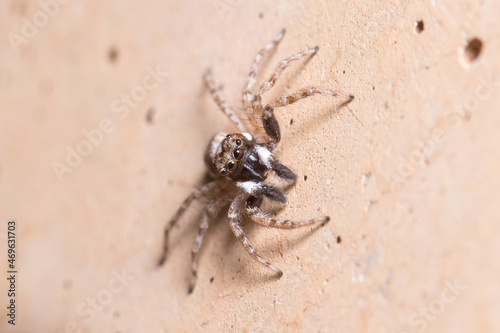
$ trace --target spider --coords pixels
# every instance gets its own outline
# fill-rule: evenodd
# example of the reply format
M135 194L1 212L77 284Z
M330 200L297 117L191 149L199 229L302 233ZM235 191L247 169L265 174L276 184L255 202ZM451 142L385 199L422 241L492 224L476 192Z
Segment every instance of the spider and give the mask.
M276 37L256 54L249 74L245 82L242 97L243 105L248 117L249 123L244 122L220 95L220 88L216 86L209 69L204 76L204 81L213 99L218 106L238 128L239 133L218 133L209 144L203 157L212 181L195 190L187 197L167 224L164 231L164 243L163 252L159 261L161 267L167 256L169 234L180 218L194 200L204 197L210 198L202 214L197 235L191 250L192 258L192 274L189 286L189 294L193 291L197 279L199 252L211 219L217 216L222 209L229 204L227 217L230 229L241 242L251 257L275 272L280 277L284 274L281 270L259 255L242 228L241 219L244 213L254 222L264 226L285 229L292 229L311 225L317 223L326 223L331 219L327 216L313 218L303 221L292 221L273 218L259 208L264 198L284 204L287 200L283 190L265 182L271 172L293 185L297 179L296 174L279 162L273 154L280 142L281 137L279 125L274 115L274 108L285 106L315 94L338 96L346 98L346 103L352 102L354 96L316 87L307 87L289 95L280 97L263 105L262 96L272 88L282 73L292 62L317 53L320 47L315 47L296 54L281 61L270 78L262 84L257 91L253 92L259 67L265 55L271 52L282 39L286 31L284 28Z

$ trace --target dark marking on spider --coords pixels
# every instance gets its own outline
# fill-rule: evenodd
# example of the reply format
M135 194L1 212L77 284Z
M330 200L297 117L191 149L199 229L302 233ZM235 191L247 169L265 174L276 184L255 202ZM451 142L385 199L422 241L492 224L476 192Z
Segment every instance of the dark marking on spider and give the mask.
M189 287L189 294L193 291L197 279L199 252L210 221L217 216L222 209L229 205L227 217L229 226L234 235L238 238L251 257L276 273L279 278L284 274L281 270L259 255L249 240L242 227L241 222L242 215L246 214L254 222L264 226L285 229L294 229L318 223L322 225L331 220L328 216L312 218L304 221L294 221L274 218L260 209L263 198L280 203L286 203L287 199L283 190L266 183L269 174L273 173L293 185L297 179L297 175L287 167L279 162L273 154L281 140L280 126L274 114L274 109L291 104L315 94L327 95L344 98L346 103L352 102L354 96L316 87L307 87L289 95L276 98L263 106L262 96L273 87L285 69L294 61L316 54L320 48L315 47L293 55L281 61L270 78L263 83L258 89L254 89L257 74L264 56L274 49L284 36L284 28L276 38L259 51L255 57L243 89L242 100L249 122L245 123L220 95L221 86L216 85L209 70L205 73L204 81L216 104L238 128L238 133L218 133L208 145L204 158L211 181L201 187L194 190L184 201L165 227L163 251L158 265L164 264L167 255L169 234L180 218L194 200L204 197L208 198L208 203L202 214L199 224L199 230L191 250L192 264L192 275Z

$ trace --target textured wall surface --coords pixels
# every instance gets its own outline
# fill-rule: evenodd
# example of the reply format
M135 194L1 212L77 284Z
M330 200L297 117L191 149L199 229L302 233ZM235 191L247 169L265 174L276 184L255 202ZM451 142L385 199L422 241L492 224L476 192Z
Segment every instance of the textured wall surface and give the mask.
M415 4L409 1L376 2L356 1L129 1L7 0L0 2L0 277L0 332L218 332L223 331L348 332L500 332L500 191L499 108L500 92L500 2L492 0L478 2L429 0ZM228 102L241 111L240 92L255 53L284 28L288 30L283 42L265 62L259 80L269 75L280 59L317 44L321 51L308 62L294 63L267 97L276 97L312 84L356 95L356 99L346 107L338 108L340 100L318 95L277 111L284 138L277 156L300 176L296 185L288 194L289 203L276 215L297 220L328 214L333 220L323 227L280 231L245 223L248 235L262 254L285 272L281 280L252 260L232 234L222 215L211 225L202 250L197 288L188 296L191 249L203 203L195 204L171 235L171 250L165 266L157 268L164 225L193 187L202 183L204 171L202 154L210 137L219 131L234 131L233 125L218 111L201 80L203 72L210 67ZM16 326L7 324L7 221L16 220Z

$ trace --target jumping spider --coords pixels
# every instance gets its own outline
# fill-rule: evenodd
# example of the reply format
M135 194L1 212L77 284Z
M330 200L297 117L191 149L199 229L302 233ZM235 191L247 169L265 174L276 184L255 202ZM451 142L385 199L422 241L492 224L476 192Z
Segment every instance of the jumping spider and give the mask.
M284 36L285 28L273 40L257 53L245 83L242 95L243 105L249 119L249 124L245 124L229 105L223 100L209 70L205 74L204 81L217 105L239 129L240 133L218 133L207 147L204 158L209 174L213 180L200 188L196 188L185 200L166 226L164 233L164 246L159 265L164 263L168 249L168 236L170 231L192 202L200 197L208 197L209 200L200 220L198 233L192 248L192 276L189 288L189 294L193 291L197 276L199 251L211 219L218 215L221 209L230 203L228 214L229 227L251 256L265 266L274 270L280 278L284 273L259 255L249 241L240 223L241 218L244 212L255 222L263 226L286 229L298 228L320 222L325 223L331 219L327 216L299 222L272 218L260 209L261 204L264 197L279 203L286 203L287 199L283 191L265 182L271 169L282 180L296 182L297 176L290 169L282 164L274 157L273 152L278 146L281 138L279 125L274 115L274 108L288 105L314 94L320 94L345 97L347 104L353 100L354 96L316 87L308 87L290 95L280 97L263 106L262 95L272 88L281 74L293 61L316 54L319 48L315 47L296 54L281 61L270 78L262 84L257 92L251 91L256 81L257 72L264 56L274 49Z

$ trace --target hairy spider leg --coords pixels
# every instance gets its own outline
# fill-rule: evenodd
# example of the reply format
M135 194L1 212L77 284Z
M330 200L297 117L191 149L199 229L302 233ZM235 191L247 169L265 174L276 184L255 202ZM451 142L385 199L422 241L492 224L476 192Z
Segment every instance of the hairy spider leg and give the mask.
M343 97L347 98L349 102L353 100L354 96L341 93L334 91L316 87L307 87L292 94L280 97L270 102L264 107L262 115L263 126L266 133L270 138L270 142L268 144L274 151L281 139L280 128L274 114L274 108L288 105L296 102L301 99L306 98L314 94L331 95L337 97Z
M221 97L220 92L220 88L217 87L213 79L210 69L208 69L205 73L204 77L204 81L206 86L209 90L213 99L220 109L237 127L240 132L245 132L248 130L244 124L241 119L237 114L225 100Z
M251 244L240 224L239 215L241 208L243 204L247 199L249 195L247 193L239 194L231 204L228 212L229 226L234 235L238 238L243 245L246 250L251 256L255 260L259 262L265 266L275 271L280 278L283 274L283 272L268 261L256 253L256 250Z
M169 236L168 238L169 233L186 210L194 200L206 195L213 194L217 193L220 189L218 181L213 181L206 184L200 188L196 188L184 201L178 209L174 216L170 220L167 224L164 230L164 242L163 251L158 264L160 267L165 262L168 250L169 241L168 243Z
M207 205L200 220L199 225L198 233L193 244L191 252L192 264L192 274L188 292L191 293L194 289L197 279L198 265L200 248L201 248L203 241L211 219L214 218L227 203L225 196L216 200L210 201Z
M247 204L246 211L250 218L256 223L264 226L269 227L284 229L293 229L307 226L318 223L327 223L330 219L328 216L312 218L308 220L302 221L294 221L274 218L265 213L259 208L256 206L251 204Z
M286 33L286 29L282 29L277 36L262 49L257 53L252 64L250 71L245 81L242 96L242 101L250 122L256 130L260 125L259 121L256 119L253 108L254 94L252 93L252 89L255 84L258 71L264 57L274 49L282 39Z
M285 59L281 61L270 78L264 82L263 82L255 96L255 101L260 103L261 96L273 87L281 75L284 70L294 61L298 60L302 58L310 55L314 55L318 52L319 48L317 45L316 47L300 52Z

